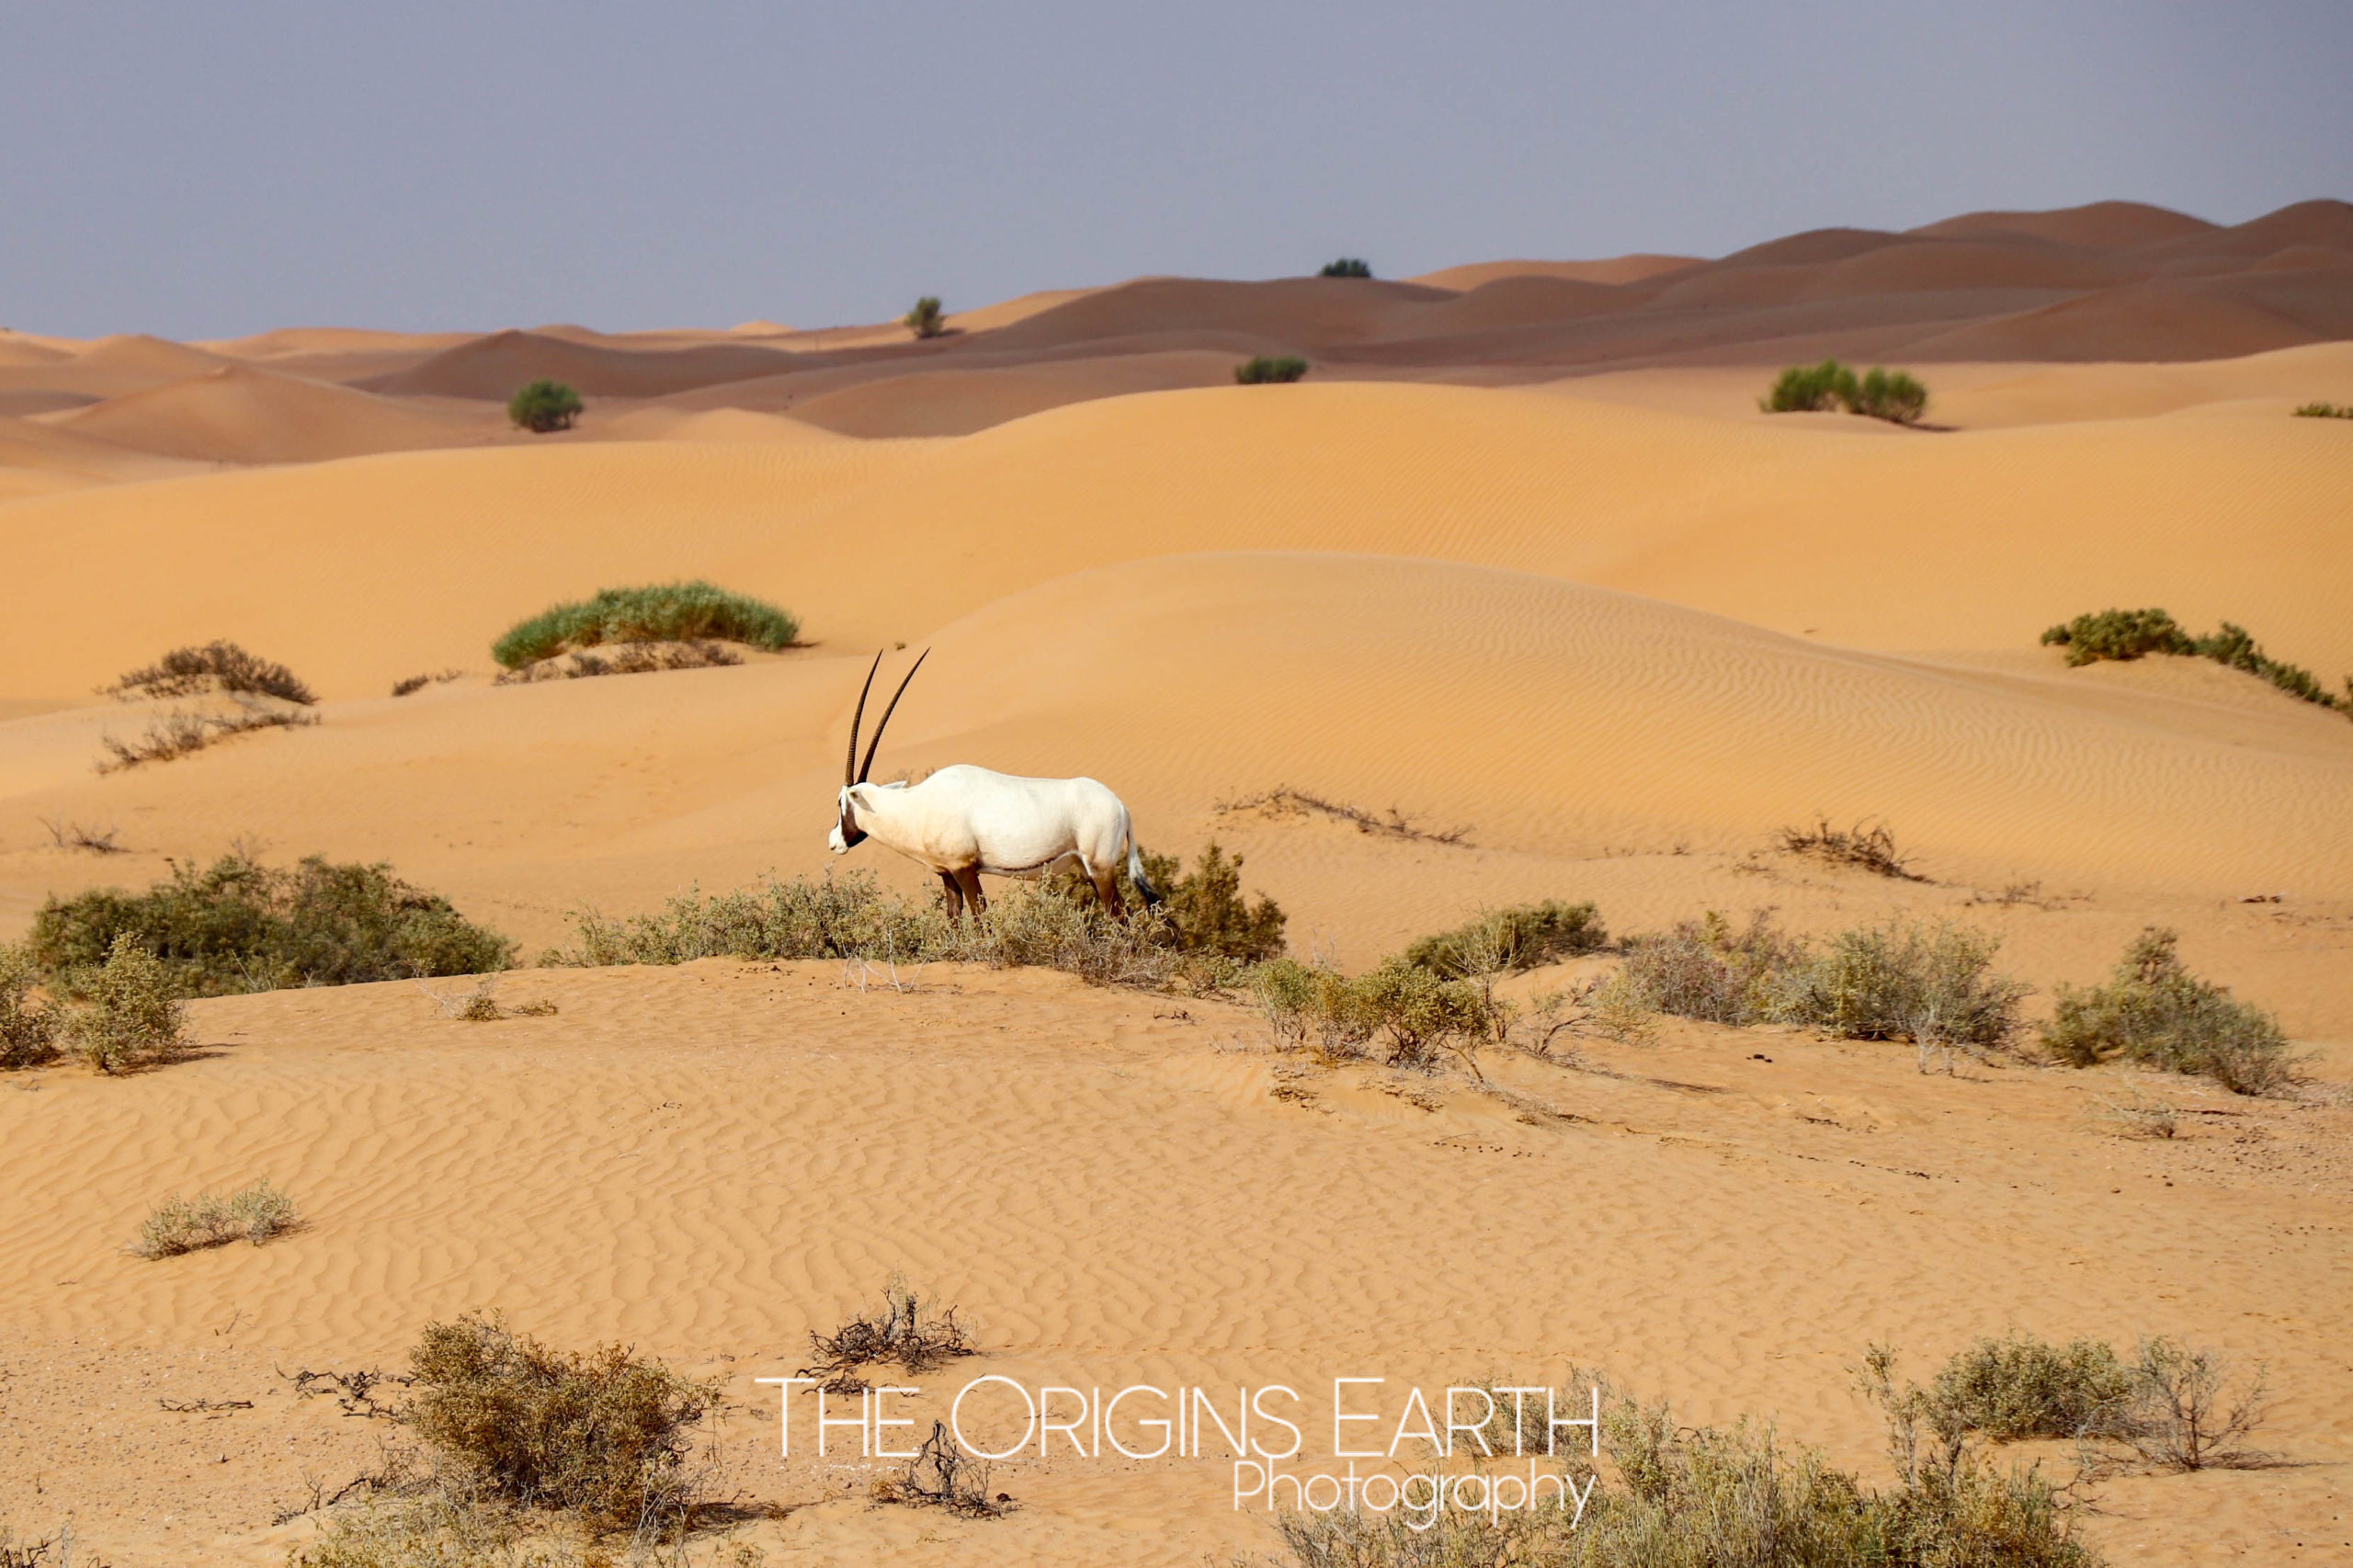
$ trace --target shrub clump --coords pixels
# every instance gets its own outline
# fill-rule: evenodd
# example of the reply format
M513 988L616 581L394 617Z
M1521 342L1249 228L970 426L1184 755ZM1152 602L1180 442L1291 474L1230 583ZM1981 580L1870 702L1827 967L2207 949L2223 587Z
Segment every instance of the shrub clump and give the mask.
M1956 1355L1936 1374L1928 1392L1937 1422L2006 1442L2030 1438L2072 1438L2111 1435L2123 1427L2131 1391L2126 1369L2108 1343L2081 1338L2061 1346L2024 1334L1998 1339L1982 1338L1969 1349Z
M2238 1094L2256 1095L2277 1092L2295 1082L2296 1061L2276 1019L2269 1013L2232 997L2227 988L2191 975L2177 957L2177 933L2153 926L2136 938L2105 985L2083 989L2062 986L2052 1019L2042 1028L2042 1044L2057 1059L2082 1067L2115 1057L2164 1070L2206 1076Z
M869 1386L863 1373L868 1367L892 1362L910 1374L920 1374L945 1361L975 1355L978 1348L966 1328L957 1321L957 1308L924 1299L895 1274L886 1284L881 1311L855 1312L831 1334L810 1333L813 1363L794 1375L820 1379L827 1391L838 1394L857 1393Z
M1915 424L1924 415L1928 399L1927 388L1907 373L1875 368L1859 377L1854 370L1832 358L1816 365L1786 368L1758 404L1768 413L1821 412L1841 407L1847 412L1904 425Z
M1779 931L1761 911L1738 930L1718 912L1699 922L1681 922L1668 933L1632 937L1620 983L1632 1000L1653 1010L1738 1027L1770 1022L1801 1024L1843 1038L1911 1040L1919 1046L1924 1071L1932 1049L1989 1049L2005 1043L2018 1026L2018 1006L2028 989L1990 968L1999 940L1948 923L1928 926L1896 919L1878 927L1848 929L1820 948Z
M1272 899L1261 893L1254 903L1241 887L1242 855L1228 857L1213 840L1200 853L1192 870L1183 872L1177 857L1146 854L1143 858L1147 879L1164 893L1158 913L1166 923L1166 937L1179 950L1253 964L1278 956L1284 950L1287 915ZM1134 891L1121 875L1123 897ZM1088 890L1072 889L1074 896L1093 896Z
M2293 411L2293 415L2298 417L2353 419L2353 404L2336 406L2323 401L2302 404Z
M592 1528L630 1529L683 1520L692 1506L687 1466L691 1429L719 1400L716 1385L689 1380L614 1344L585 1355L558 1353L487 1318L468 1314L453 1323L431 1323L409 1358L415 1392L404 1417L420 1437L501 1497L522 1506L572 1509Z
M244 853L231 853L202 871L185 864L143 893L98 889L64 901L52 896L35 916L28 944L34 960L75 990L97 964L111 965L126 942L158 970L175 995L212 995L289 987L479 973L506 968L514 951L508 939L462 918L447 900L403 882L386 865L333 864L315 855L290 868L267 868Z
M316 695L284 665L259 658L233 642L218 640L201 647L187 646L167 652L155 664L125 673L100 693L121 698L179 699L214 691L267 696L305 706L315 704Z
M2200 656L2256 676L2292 696L2321 706L2353 714L2353 676L2347 676L2347 693L2341 697L2328 691L2310 670L2270 657L2245 628L2224 620L2216 633L2191 636L2161 607L2130 610L2111 608L2082 615L2045 630L2040 642L2065 648L2065 662L2071 668L2103 660L2130 661L2150 654Z
M1883 824L1868 826L1860 823L1845 831L1831 826L1825 814L1813 828L1785 827L1779 831L1779 847L1787 853L1809 856L1833 865L1859 869L1897 880L1922 881L1928 880L1909 869L1908 858L1900 853L1891 829Z
M1296 356L1274 357L1261 355L1254 358L1236 368L1234 374L1237 383L1247 385L1297 382L1308 373L1308 360Z
M115 935L102 962L85 975L82 987L85 1004L67 1016L64 1032L69 1045L91 1065L109 1076L175 1058L187 1049L186 1007L170 970L157 960L128 931Z
M792 645L801 627L794 617L778 607L721 589L700 580L674 584L601 590L589 599L557 605L513 627L493 645L494 657L509 670L570 651L614 642L676 642L714 638L777 652Z
M1326 264L1320 269L1318 276L1324 278L1371 278L1374 275L1369 263L1359 258L1343 257Z
M294 1203L265 1178L225 1195L201 1193L192 1199L171 1197L148 1216L130 1250L139 1257L153 1260L244 1240L258 1245L292 1229L298 1221Z
M1508 1017L1485 987L1465 979L1442 979L1435 971L1393 956L1365 975L1350 977L1327 965L1279 958L1252 971L1250 983L1263 1013L1279 1041L1313 1051L1327 1062L1358 1060L1377 1053L1388 1065L1427 1070L1437 1064L1442 1051L1468 1060L1480 1043L1500 1037Z
M1608 939L1595 903L1547 901L1489 911L1461 926L1415 939L1404 952L1405 961L1448 979L1529 970L1600 949Z
M33 993L40 979L40 971L24 946L0 943L0 1070L41 1065L56 1057L59 1019L54 1005L35 998Z
M585 408L578 392L569 385L546 378L532 381L514 392L506 407L512 425L537 435L569 429Z
M919 339L933 339L948 333L941 300L935 296L922 296L903 319L903 324Z

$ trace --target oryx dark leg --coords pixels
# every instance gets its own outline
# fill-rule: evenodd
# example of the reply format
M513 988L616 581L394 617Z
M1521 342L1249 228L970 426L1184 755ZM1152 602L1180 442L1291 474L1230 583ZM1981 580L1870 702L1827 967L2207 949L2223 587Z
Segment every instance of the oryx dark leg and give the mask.
M976 917L986 911L986 902L977 868L963 868L954 873L968 904Z
M951 923L961 919L964 902L963 892L954 874L946 870L940 870L938 874L943 883L946 913Z
M1125 924L1129 917L1125 903L1118 890L1116 868L1087 865L1086 869L1088 879L1104 908L1117 920Z

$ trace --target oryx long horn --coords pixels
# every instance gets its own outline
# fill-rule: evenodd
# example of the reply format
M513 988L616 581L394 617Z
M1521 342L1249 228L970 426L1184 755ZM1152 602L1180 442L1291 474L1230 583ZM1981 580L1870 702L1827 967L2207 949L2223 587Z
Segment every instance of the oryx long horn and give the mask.
M914 676L928 654L927 647L910 669L886 708L870 742L863 765L859 769L856 782L864 782L870 773L884 731L897 704Z
M879 650L874 664L870 667L855 712L845 766L845 786L852 785L859 780L855 771L860 726L864 707L884 653Z

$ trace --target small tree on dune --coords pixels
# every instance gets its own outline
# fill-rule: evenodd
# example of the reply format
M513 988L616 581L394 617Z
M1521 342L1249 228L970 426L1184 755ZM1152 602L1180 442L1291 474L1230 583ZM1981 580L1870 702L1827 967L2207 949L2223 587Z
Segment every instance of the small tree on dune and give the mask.
M1359 258L1344 257L1326 264L1320 271L1319 276L1324 278L1370 278L1374 276L1369 263Z
M902 321L920 339L935 338L945 334L947 330L940 298L934 296L923 296Z
M578 393L566 384L544 378L530 381L513 395L507 406L510 419L515 426L539 435L571 428L585 406Z

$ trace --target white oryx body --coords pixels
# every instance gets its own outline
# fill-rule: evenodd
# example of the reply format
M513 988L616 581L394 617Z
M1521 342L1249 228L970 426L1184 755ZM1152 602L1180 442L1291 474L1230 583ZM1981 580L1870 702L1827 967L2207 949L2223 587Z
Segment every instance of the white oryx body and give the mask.
M1065 865L1076 865L1114 915L1126 917L1116 884L1123 856L1130 878L1149 903L1160 897L1147 879L1128 808L1109 788L1089 778L1054 778L1013 776L970 765L945 767L917 783L872 784L864 780L898 697L894 695L872 737L863 767L847 770L828 848L839 855L869 837L926 866L942 879L952 916L970 902L976 913L985 907L979 875L1037 877ZM853 762L866 692L862 691L849 742ZM898 688L903 695L914 669Z

